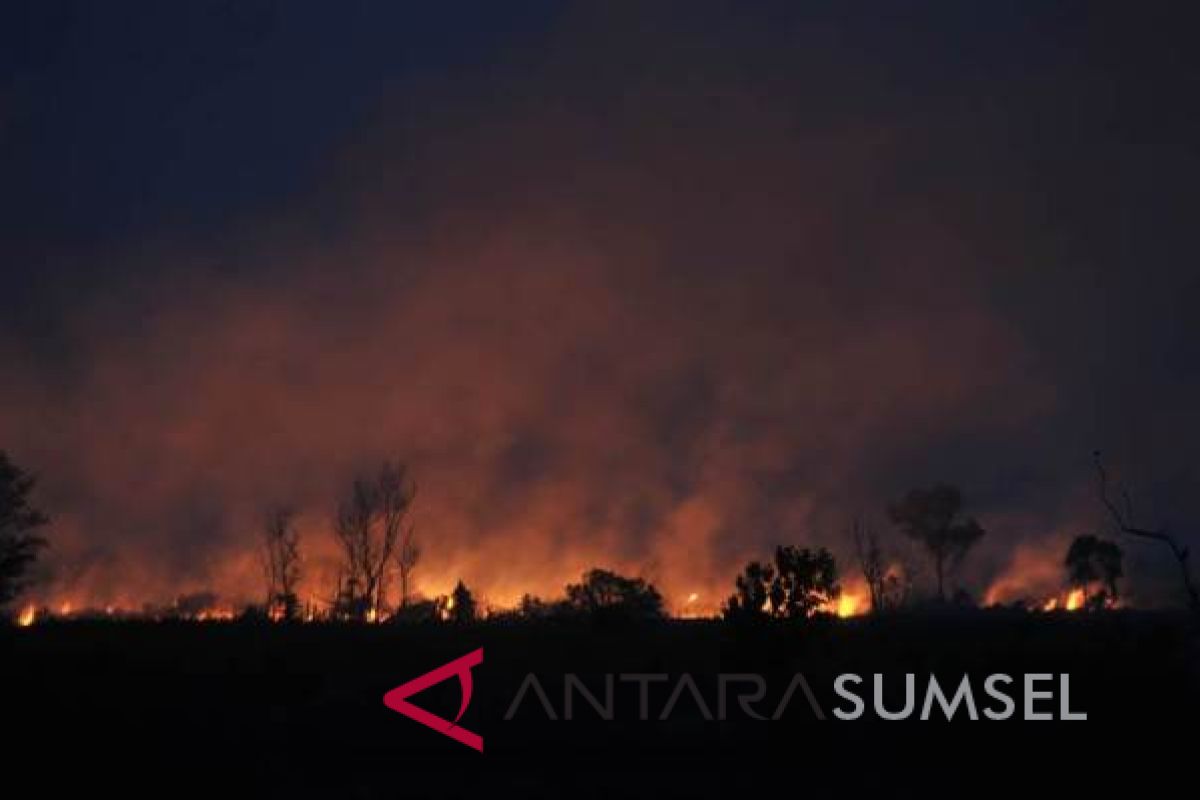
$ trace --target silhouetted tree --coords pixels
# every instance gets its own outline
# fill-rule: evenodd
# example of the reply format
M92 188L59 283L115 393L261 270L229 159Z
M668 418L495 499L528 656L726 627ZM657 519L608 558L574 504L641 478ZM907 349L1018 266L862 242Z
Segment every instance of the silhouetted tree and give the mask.
M178 596L169 611L171 615L179 616L190 619L200 617L215 610L219 604L219 597L214 591L202 590Z
M905 606L913 600L921 573L921 566L911 553L902 550L897 553L897 564L894 569L889 569L884 581L885 591L885 604L891 608L899 608Z
M300 535L294 524L295 511L284 507L268 509L264 519L262 554L262 564L267 587L266 611L269 617L290 620L298 619L300 606L297 590L301 576Z
M824 548L813 550L788 546L776 547L774 564L750 562L736 581L735 594L727 601L725 612L727 618L751 618L768 616L797 619L809 617L821 607L836 599L840 595L835 558Z
M459 579L450 596L452 601L449 607L449 621L459 624L473 622L477 615L477 604L472 594L463 582Z
M802 618L810 616L822 606L837 599L840 594L836 563L832 554L824 548L814 550L783 545L775 550L775 578L771 592L771 602L774 615L792 618Z
M770 594L775 575L773 566L769 563L753 561L747 564L742 573L735 579L735 593L727 601L725 607L725 617L739 619L765 618L770 612Z
M864 533L858 529L852 529L855 539L856 553L861 571L868 586L872 614L902 607L912 601L916 578L919 574L919 567L904 552L893 556L886 556L873 530L868 528Z
M333 618L340 620L354 619L361 620L368 616L368 604L367 599L359 587L359 579L353 575L347 575L344 568L339 570L336 581L336 586L331 603L331 611Z
M889 516L905 535L922 545L929 553L935 570L938 600L944 602L946 598L944 585L947 569L957 566L972 546L986 533L975 519L961 516L963 503L961 493L957 488L946 485L938 485L926 490L913 490L888 509Z
M31 504L30 497L37 480L13 463L4 451L0 451L0 608L4 607L26 587L28 569L35 562L39 552L47 545L46 540L34 532L49 523L48 517Z
M534 619L543 618L548 615L551 604L532 594L524 593L518 603L517 610L519 617L527 619Z
M352 617L363 619L377 619L384 605L386 588L385 573L394 553L416 493L416 487L403 464L385 462L374 479L356 479L347 498L338 505L334 530L342 546L346 579L342 587L343 596L340 603Z
M1118 596L1117 580L1123 576L1122 559L1124 554L1116 543L1098 538L1092 535L1085 535L1074 538L1063 561L1068 573L1068 586L1081 589L1083 593L1085 606L1102 608L1115 602ZM1098 581L1102 587L1094 597L1089 598L1089 587Z
M515 616L520 619L531 620L568 619L579 611L566 599L552 600L546 600L540 597L526 593L521 598L516 609Z
M633 619L650 619L663 617L663 601L658 589L641 578L629 578L604 569L593 569L584 574L581 583L566 585L566 602L572 610L595 616L621 617Z
M1136 522L1131 495L1124 489L1120 490L1121 500L1120 505L1111 497L1107 472L1103 465L1100 451L1094 451L1093 460L1098 474L1100 499L1119 530L1128 535L1161 543L1169 549L1177 563L1190 609L1195 613L1200 613L1200 592L1193 581L1189 564L1190 552L1188 547L1182 544L1163 527L1151 528L1143 527Z
M410 595L411 576L420 559L421 551L415 540L415 526L409 526L405 532L396 554L396 563L399 571L401 588L399 603L400 607L407 605Z
M859 568L868 587L871 611L877 613L885 609L889 592L887 565L875 530L867 525L859 518L855 518L851 525L851 533L853 537Z
M445 598L431 599L411 596L407 604L398 608L391 621L398 624L424 624L442 621L445 616Z

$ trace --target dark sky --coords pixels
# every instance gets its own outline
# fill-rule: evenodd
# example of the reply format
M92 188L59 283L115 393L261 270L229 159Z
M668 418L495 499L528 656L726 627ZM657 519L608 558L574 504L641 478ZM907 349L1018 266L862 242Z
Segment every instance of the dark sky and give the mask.
M1089 453L1098 447L1136 490L1141 514L1186 536L1200 526L1195 455L1200 444L1195 213L1200 209L1200 66L1188 4L750 3L272 3L4 3L0 16L0 443L41 475L45 502L55 514L54 586L61 595L139 603L187 587L252 592L255 520L268 502L299 504L311 542L314 592L332 568L322 542L335 495L355 472L389 454L410 459L421 480L429 591L463 575L499 601L552 588L596 562L649 573L675 596L698 590L713 602L741 563L778 541L827 543L849 556L841 530L854 513L884 522L884 505L910 487L953 481L991 532L960 578L976 594L1004 579L1021 591L1049 591L1069 536L1098 529ZM1133 587L1147 603L1163 597L1160 553L1129 544Z

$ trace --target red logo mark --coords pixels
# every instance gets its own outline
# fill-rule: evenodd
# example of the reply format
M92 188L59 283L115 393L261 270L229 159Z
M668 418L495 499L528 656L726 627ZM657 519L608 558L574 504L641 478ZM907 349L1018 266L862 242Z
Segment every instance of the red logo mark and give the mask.
M471 668L482 663L484 649L480 648L388 691L383 697L384 705L478 751L483 752L483 737L456 725L468 707L472 694L473 685ZM458 676L462 694L462 701L457 715L452 722L437 716L411 703L406 699L453 676Z

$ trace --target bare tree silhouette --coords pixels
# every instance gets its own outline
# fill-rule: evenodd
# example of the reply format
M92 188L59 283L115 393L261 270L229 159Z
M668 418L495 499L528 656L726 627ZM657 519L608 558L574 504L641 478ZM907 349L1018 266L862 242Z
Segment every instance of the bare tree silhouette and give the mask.
M397 550L395 559L399 574L401 588L399 602L400 607L405 607L408 603L410 597L411 577L413 571L419 562L421 554L421 550L415 539L415 526L410 525L404 533L400 545Z
M855 517L852 521L847 534L853 541L859 569L868 587L871 612L876 613L901 608L912 600L916 580L920 572L919 566L905 547L892 547L885 551L876 529L863 521L861 517Z
M49 518L29 502L37 480L12 462L6 452L0 450L0 607L4 606L16 597L27 585L26 576L29 568L36 560L38 554L48 543L34 532L48 524Z
M269 617L293 620L299 616L300 609L297 591L301 575L300 536L294 525L295 511L286 507L276 507L268 510L264 516L263 538L261 556L267 591L266 608Z
M345 579L339 599L344 614L362 620L374 620L378 618L385 604L387 566L392 559L416 494L416 486L409 476L407 467L399 462L385 462L373 479L358 478L354 481L349 496L338 505L334 530L343 550Z
M1093 451L1093 461L1097 470L1100 500L1107 510L1119 530L1128 535L1161 543L1169 549L1177 563L1190 608L1195 613L1200 614L1200 594L1192 579L1189 560L1190 555L1189 548L1181 543L1163 527L1149 528L1139 525L1136 520L1131 496L1127 489L1119 486L1120 504L1111 495L1108 474L1103 464L1101 451Z
M870 603L872 613L878 613L885 609L887 593L887 567L876 531L857 516L851 523L850 531L854 541L856 555L860 570L868 587Z

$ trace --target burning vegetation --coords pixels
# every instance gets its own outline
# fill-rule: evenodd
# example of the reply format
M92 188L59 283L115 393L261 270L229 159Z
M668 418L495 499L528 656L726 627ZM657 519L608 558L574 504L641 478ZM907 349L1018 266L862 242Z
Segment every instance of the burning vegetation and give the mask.
M88 619L217 622L256 620L275 622L463 623L485 618L509 619L590 616L700 619L721 616L729 620L802 620L816 616L851 617L925 607L977 605L954 580L957 568L986 531L982 525L962 512L964 501L958 489L943 485L910 492L888 508L888 515L901 535L890 545L859 518L850 525L845 538L854 548L856 572L844 574L830 549L778 545L769 561L750 561L734 579L733 593L719 606L705 599L722 595L721 589L702 585L670 605L654 582L604 569L591 569L576 583L567 583L560 599L546 600L527 594L510 603L481 601L460 579L446 593L427 595L415 590L412 577L423 553L410 516L418 491L404 463L386 461L376 473L354 480L333 514L332 535L342 554L332 592L305 591L305 547L292 508L276 506L264 515L258 552L264 589L261 603L232 602L209 590L182 594L166 604L98 604L77 596L20 605L8 615L21 628L48 621ZM1073 538L1060 560L1047 550L1018 549L1009 568L984 592L982 605L1036 612L1102 611L1122 606L1123 550L1115 543L1090 534ZM34 481L0 453L0 479L6 485L3 538L5 572L0 577L0 600L11 600L23 589L27 570L45 543L37 533L49 520L29 503ZM903 543L923 552L935 578L932 593L921 594L919 561Z

